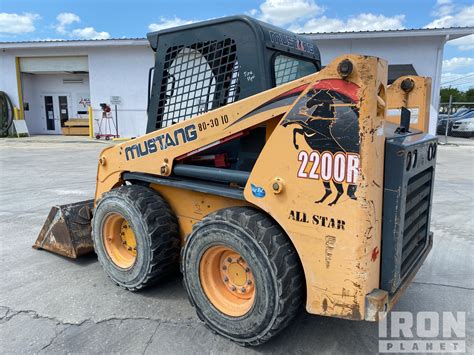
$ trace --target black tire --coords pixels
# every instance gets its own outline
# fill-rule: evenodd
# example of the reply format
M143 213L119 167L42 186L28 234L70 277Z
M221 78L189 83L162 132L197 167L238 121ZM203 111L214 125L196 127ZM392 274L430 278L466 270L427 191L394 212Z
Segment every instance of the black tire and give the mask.
M129 185L117 188L104 194L97 204L92 221L92 231L95 251L101 264L109 278L115 283L129 290L134 291L153 285L169 274L178 270L180 247L180 240L177 219L167 203L157 192L147 187L135 185ZM123 269L115 265L105 250L103 239L103 224L106 217L111 214L119 214L125 218L135 234L136 244L136 262L128 269Z
M258 345L267 341L283 329L294 317L304 300L304 277L298 255L286 234L270 217L255 209L247 207L231 207L211 214L195 225L182 252L182 270L184 282L189 298L199 317L211 330L242 345ZM241 317L231 317L221 312L210 302L201 285L199 270L201 258L207 249L217 245L223 245L231 248L240 254L248 264L255 280L255 300L251 309Z

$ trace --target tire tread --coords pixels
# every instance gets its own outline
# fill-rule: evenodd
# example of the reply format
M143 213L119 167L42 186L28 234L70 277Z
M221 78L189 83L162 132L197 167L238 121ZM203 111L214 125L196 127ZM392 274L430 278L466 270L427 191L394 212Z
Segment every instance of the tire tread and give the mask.
M180 248L180 239L178 231L178 220L166 201L154 190L145 186L135 185L125 185L112 190L104 194L102 198L98 201L97 206L104 198L117 197L125 199L137 209L142 217L151 242L150 255L150 262L145 274L146 275L138 285L131 287L119 284L112 279L113 282L122 287L131 291L137 291L155 284L174 272L178 269ZM97 248L95 238L93 238L94 244L94 248ZM99 262L103 262L99 257Z
M249 345L256 346L264 343L274 336L287 326L296 315L303 303L305 282L299 257L290 240L286 234L280 226L268 216L259 210L249 207L232 207L217 211L208 215L195 225L193 229L198 229L201 224L212 222L226 221L234 223L242 228L249 234L254 236L260 246L268 257L272 268L276 275L278 298L279 301L277 313L270 328L266 332L256 339L249 341L244 341L240 340L236 342L244 346ZM183 279L187 290L186 281L186 276ZM197 308L198 316L200 312ZM212 327L208 327L213 331Z

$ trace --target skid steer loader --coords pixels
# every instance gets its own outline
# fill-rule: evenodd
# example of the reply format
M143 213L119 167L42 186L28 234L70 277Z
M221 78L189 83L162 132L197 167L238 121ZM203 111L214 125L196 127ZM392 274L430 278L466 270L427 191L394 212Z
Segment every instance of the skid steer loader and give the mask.
M318 47L310 40L245 16L235 16L149 33L148 38L157 59L149 78L148 134L104 149L99 156L95 199L53 208L34 246L75 258L94 249L105 272L114 283L133 291L153 285L180 265L186 290L199 317L214 331L243 345L258 345L270 339L289 323L303 303L309 313L353 320L378 321L380 312L388 312L412 280L431 249L433 236L429 229L437 140L428 133L431 79L413 76L400 78L387 87L387 62L375 57L351 54L338 57L322 69Z

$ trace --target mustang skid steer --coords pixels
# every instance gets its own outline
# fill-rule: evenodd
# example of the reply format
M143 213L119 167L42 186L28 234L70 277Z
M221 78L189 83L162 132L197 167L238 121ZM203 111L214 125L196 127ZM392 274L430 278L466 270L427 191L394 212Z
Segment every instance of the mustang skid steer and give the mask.
M423 263L433 244L429 226L437 140L427 133L431 79L413 76L400 78L387 87L387 63L379 58L352 54L341 56L322 69L318 48L310 40L250 18L238 16L214 20L148 34L151 47L156 53L156 63L149 76L148 134L104 149L99 158L95 199L53 208L34 246L74 257L94 250L107 275L118 285L133 291L152 285L181 265L186 291L199 316L212 330L241 344L257 345L271 338L287 325L304 302L309 313L355 320L378 321L378 313L390 310Z

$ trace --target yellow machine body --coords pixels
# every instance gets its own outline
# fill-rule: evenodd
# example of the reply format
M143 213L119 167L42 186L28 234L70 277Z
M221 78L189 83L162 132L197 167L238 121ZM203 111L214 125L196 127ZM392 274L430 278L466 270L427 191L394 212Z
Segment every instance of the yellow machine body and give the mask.
M266 143L255 164L243 192L244 200L153 183L149 185L161 194L178 217L182 242L191 231L194 224L213 211L232 206L252 206L266 212L284 229L296 249L303 267L306 283L306 308L309 313L359 320L376 320L374 309L379 312L393 306L385 294L371 302L380 285L380 263L385 134L384 126L388 120L398 121L393 116L387 117L387 108L399 108L408 99L408 107L418 107L417 129L426 130L428 122L430 79L414 77L416 90L408 94L394 86L387 87L387 63L379 58L356 55L346 55L336 59L319 72L173 125L104 149L100 155L97 175L96 204L103 194L125 183L123 177L126 172L141 173L159 177L169 177L180 160L255 127L266 127ZM338 152L323 151L309 145L311 133L295 130L301 128L300 123L324 118L313 117L305 104L313 93L319 90L345 92L350 100L335 105L350 107L357 115L359 132L355 139L356 151L342 146ZM355 68L349 76L342 78L337 65L345 59L350 60ZM331 192L324 203L317 203L327 192ZM343 192L335 202L336 191L341 188ZM357 192L350 194L351 189Z
M429 116L431 92L431 78L414 76L402 76L396 80L388 87L387 94L387 121L399 125L401 112L401 107L406 107L411 113L410 128L424 132L429 132ZM413 83L413 88L406 92L402 89L402 82L406 80Z

